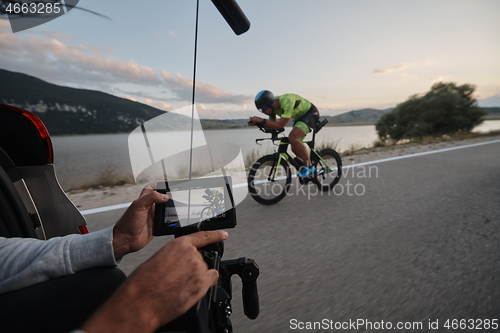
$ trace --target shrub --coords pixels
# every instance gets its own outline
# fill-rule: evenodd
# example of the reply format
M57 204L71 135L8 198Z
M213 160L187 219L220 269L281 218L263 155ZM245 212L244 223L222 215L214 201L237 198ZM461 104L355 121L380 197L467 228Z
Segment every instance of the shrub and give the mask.
M432 86L430 91L425 94L420 96L416 95L411 96L408 100L400 104L390 112L383 115L376 124L376 128L379 138L383 141L390 139L397 141L404 139L411 139L420 138L428 136L437 136L450 135L460 132L469 132L483 121L482 118L486 113L476 105L476 101L473 95L475 87L469 84L458 86L454 83L437 83Z

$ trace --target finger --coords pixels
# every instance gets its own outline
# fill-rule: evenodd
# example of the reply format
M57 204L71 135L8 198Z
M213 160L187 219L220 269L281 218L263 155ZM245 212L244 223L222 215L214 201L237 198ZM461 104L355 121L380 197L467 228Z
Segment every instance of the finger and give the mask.
M206 278L207 284L207 289L217 284L219 278L219 274L217 270L213 269L209 269L206 273L207 279Z
M228 238L228 232L221 230L216 230L214 231L203 231L184 236L182 237L187 237L190 242L194 246L198 248L214 243L223 241Z
M166 194L162 194L156 191L150 191L150 192L143 195L139 198L134 201L133 204L138 206L141 208L145 209L149 208L152 204L157 203L162 203L167 201L171 198Z
M139 197L140 197L151 192L156 190L158 188L157 185L157 183L160 181L155 181L148 184L143 188Z
M158 181L154 181L152 182L147 184L144 188L145 189L151 189L155 190L157 187L157 185Z

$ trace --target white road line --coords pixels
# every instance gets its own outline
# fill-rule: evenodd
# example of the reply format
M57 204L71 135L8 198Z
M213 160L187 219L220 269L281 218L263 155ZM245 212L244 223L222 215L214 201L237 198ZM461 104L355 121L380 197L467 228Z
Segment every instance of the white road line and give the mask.
M500 143L500 140L494 140L492 141L482 142L468 145L460 146L453 147L430 151L412 154L400 156L377 160L359 163L343 166L343 169L367 165L375 164L408 158L422 156L432 154L445 152L460 149L473 147L495 143ZM126 208L132 203L130 202L125 203L102 207L98 208L83 210L81 212L82 215L87 215L109 211ZM239 184L234 184L233 187L235 188L247 186L246 182Z
M473 144L453 147L436 150L418 153L400 156L377 160L365 162L343 166L343 169L348 168L367 165L380 163L392 161L407 158L439 153L460 149L473 147L500 142L500 140L494 140L492 141L484 142Z
M98 213L115 210L125 208L127 208L133 202L129 202L127 203L117 204L113 205L96 208L84 210L81 211L82 216L83 215L88 215Z

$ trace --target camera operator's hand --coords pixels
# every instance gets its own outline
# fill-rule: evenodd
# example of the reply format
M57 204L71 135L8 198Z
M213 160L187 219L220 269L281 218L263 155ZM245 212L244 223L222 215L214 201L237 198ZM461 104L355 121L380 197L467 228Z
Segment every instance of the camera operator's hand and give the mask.
M169 196L155 191L156 182L147 185L140 194L139 198L134 201L116 224L113 230L113 247L115 258L118 259L131 252L138 251L148 244L153 237L152 232L152 228L154 213L154 204L169 201Z
M87 333L110 332L119 332L123 333L132 332L152 332L159 327L173 320L184 313L197 303L206 293L210 287L216 284L218 279L218 271L208 268L201 255L197 249L212 243L223 241L229 235L224 231L219 230L215 231L204 231L177 238L166 245L147 261L137 268L126 281L104 305L83 325L82 329Z

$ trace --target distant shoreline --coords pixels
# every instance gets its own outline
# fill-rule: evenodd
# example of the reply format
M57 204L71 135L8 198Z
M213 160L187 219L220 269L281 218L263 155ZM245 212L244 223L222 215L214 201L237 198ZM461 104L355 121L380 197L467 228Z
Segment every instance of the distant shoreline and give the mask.
M377 123L369 122L361 122L357 123L335 123L333 124L327 123L324 127L338 127L361 126L373 126ZM130 134L130 132L113 132L109 133L98 133L76 134L52 135L50 137L66 137L76 136L99 135L107 135L126 134ZM230 130L245 129L254 128L249 126L240 126L242 127L220 128L204 128L203 130L207 131L218 130ZM484 117L484 120L500 120L500 115L488 115ZM292 127L290 126L286 126L287 128ZM206 119L200 119L203 120L208 120Z
M77 136L100 135L107 135L126 134L130 134L130 132L113 132L111 133L98 133L76 134L53 135L49 136L54 137L65 137ZM327 127L335 127L356 126L373 126L376 124L374 123L342 123L340 124L328 124L324 126ZM251 129L256 127L245 126L244 127L222 128L210 128L202 129L206 131L219 130L228 130ZM487 119L490 120L496 120L498 119ZM290 126L286 126L286 128L292 127ZM500 116L499 118L498 120L500 120Z

